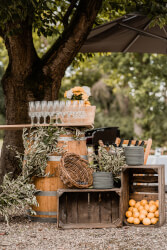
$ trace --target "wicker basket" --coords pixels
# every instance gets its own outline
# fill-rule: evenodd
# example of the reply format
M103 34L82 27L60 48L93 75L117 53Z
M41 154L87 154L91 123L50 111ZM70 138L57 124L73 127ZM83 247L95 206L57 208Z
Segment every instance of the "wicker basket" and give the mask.
M88 161L87 161L83 159L78 155L74 153L67 153L62 157L61 161L60 170L59 168L60 176L60 177L64 184L70 188L75 188L73 187L80 188L87 188L92 185L93 182L92 169L90 169L88 165Z

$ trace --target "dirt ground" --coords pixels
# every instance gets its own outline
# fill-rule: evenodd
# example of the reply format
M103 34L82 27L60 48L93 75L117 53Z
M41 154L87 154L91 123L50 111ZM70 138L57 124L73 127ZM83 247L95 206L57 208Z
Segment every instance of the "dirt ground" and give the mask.
M23 215L12 217L9 228L0 218L0 250L15 250L19 249L36 250L45 250L49 249L56 250L80 250L84 249L91 250L124 250L128 249L137 250L163 250L167 249L167 223L163 226L158 228L148 227L133 227L135 226L128 227L104 229L79 229L61 230L56 228L56 224L30 222L26 216L27 215L21 214Z

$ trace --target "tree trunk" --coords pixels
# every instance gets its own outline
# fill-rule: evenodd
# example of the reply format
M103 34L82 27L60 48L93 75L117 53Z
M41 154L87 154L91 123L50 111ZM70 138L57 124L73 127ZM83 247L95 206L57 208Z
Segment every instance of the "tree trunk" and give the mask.
M5 40L8 51L9 59L9 64L5 74L2 80L2 85L5 97L6 117L6 124L25 124L29 122L28 111L28 101L33 100L39 100L43 99L45 95L49 98L51 98L51 93L48 78L44 77L42 71L42 67L39 59L34 48L32 37L32 28L28 26L23 31L22 33L11 37ZM15 130L10 131L5 131L4 135L2 151L1 151L0 174L0 182L1 184L4 174L9 172L13 173L13 176L16 176L20 170L18 167L18 161L15 156L15 152L7 148L8 144L9 145L16 148L19 152L23 153L22 130Z

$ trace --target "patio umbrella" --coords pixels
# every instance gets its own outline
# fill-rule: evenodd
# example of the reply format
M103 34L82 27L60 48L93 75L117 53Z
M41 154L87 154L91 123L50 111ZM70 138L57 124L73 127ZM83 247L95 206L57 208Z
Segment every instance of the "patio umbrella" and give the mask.
M132 13L134 14L129 14L103 25L101 25L92 30L83 46L81 48L80 52L86 53L89 52L131 52L150 53L154 53L167 54L167 25L161 28L157 25L150 28L151 19L144 15L138 14Z

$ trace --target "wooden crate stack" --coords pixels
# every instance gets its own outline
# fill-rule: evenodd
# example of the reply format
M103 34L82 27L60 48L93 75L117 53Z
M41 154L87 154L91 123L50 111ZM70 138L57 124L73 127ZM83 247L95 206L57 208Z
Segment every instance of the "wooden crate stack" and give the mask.
M144 166L125 166L122 171L121 181L122 183L121 188L107 189L58 189L58 217L57 226L62 229L77 228L96 228L119 227L123 225L135 225L127 223L125 216L125 213L128 209L130 198L140 202L142 199L151 200L159 200L159 221L154 225L149 226L162 226L165 221L165 182L164 165L151 165L147 166L143 165ZM140 224L135 226L146 226L141 224Z

